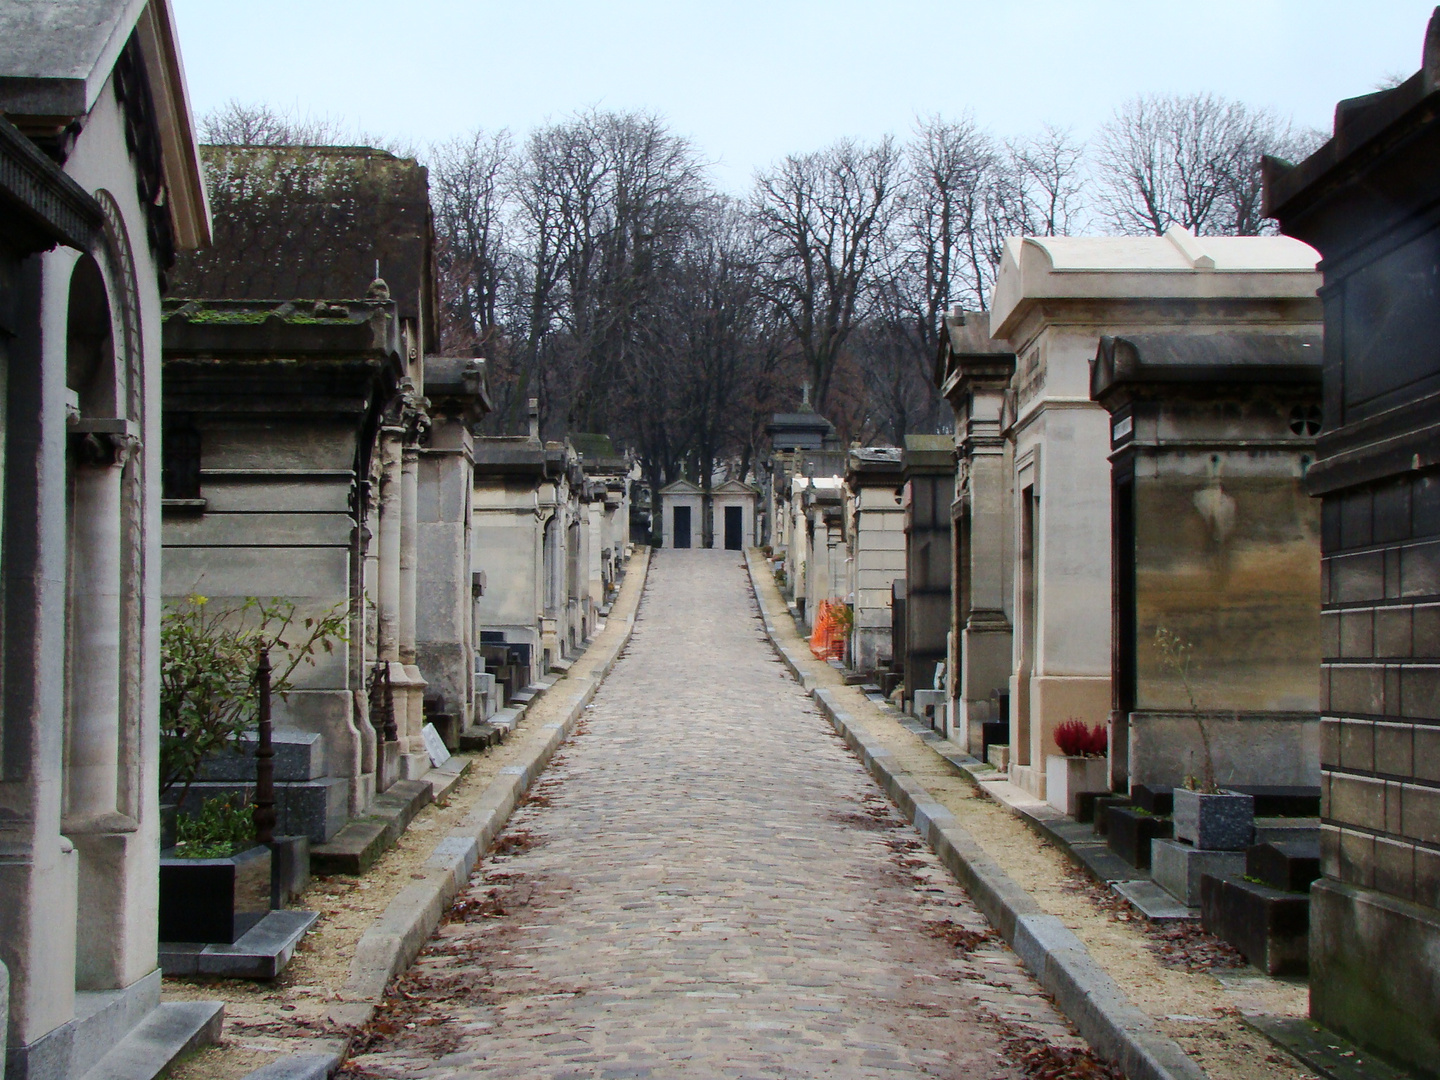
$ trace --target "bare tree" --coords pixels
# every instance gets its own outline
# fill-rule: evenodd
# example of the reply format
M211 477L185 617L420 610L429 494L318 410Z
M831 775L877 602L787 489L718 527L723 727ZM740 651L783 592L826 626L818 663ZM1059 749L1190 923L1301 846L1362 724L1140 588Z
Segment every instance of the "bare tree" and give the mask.
M1046 236L1069 235L1084 227L1085 216L1084 197L1087 187L1084 145L1075 141L1070 130L1046 124L1038 135L1009 142L1007 148L1022 188L1026 207L1024 216L1033 233Z
M1290 124L1273 113L1209 94L1137 97L1120 108L1102 129L1096 143L1100 209L1117 233L1162 235L1171 225L1180 225L1196 233L1251 235L1260 233L1258 161L1263 153L1291 153L1299 138Z
M766 251L768 295L785 321L813 385L816 409L825 408L836 364L853 330L873 299L877 268L894 218L901 153L889 136L869 147L845 139L817 153L786 157L777 167L758 176L751 204Z
M488 135L479 129L434 146L430 152L430 183L437 241L437 268L444 337L451 349L464 348L497 362L499 350L503 349L502 298L511 259L507 249L506 210L502 185L513 164L513 146L506 129Z

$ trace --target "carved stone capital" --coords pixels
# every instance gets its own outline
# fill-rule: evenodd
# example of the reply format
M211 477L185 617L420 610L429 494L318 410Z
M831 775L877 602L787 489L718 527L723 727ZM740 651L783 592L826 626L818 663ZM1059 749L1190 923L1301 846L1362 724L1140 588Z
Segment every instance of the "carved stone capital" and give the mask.
M72 417L68 422L70 451L77 463L93 467L122 467L139 453L142 443L131 422L125 419Z

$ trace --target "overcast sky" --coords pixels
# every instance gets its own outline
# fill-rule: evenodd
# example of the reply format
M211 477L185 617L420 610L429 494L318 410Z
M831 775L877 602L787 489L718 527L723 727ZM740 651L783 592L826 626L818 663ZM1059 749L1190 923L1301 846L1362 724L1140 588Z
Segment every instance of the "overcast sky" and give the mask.
M711 160L716 183L736 194L748 190L753 172L786 153L816 149L844 135L868 139L909 129L917 113L972 114L999 134L1023 134L1051 121L1087 136L1120 102L1139 93L1210 91L1277 110L1304 125L1328 129L1336 100L1368 92L1389 75L1417 71L1432 0L960 0L945 4L920 0L710 0L505 0L173 0L196 118L231 99L329 117L419 146L477 127L523 131L587 106L658 111Z

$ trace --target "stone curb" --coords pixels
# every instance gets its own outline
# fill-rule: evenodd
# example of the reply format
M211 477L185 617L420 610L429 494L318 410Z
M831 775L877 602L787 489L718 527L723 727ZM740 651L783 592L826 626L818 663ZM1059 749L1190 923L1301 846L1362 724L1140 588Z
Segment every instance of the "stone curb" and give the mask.
M242 1080L326 1080L338 1070L342 1062L342 1053L312 1053L288 1055L247 1074Z
M1099 1055L1117 1063L1130 1080L1205 1080L1205 1073L1174 1041L1156 1029L1150 1018L1130 1001L1110 976L1093 959L1082 942L1056 917L1045 913L1031 895L1000 867L922 784L898 765L888 750L872 740L837 702L831 689L818 687L805 670L808 658L798 657L781 643L768 611L760 604L757 570L748 550L746 560L766 634L778 655L893 802L912 823L947 868Z
M568 675L549 690L547 697L562 699L564 720L547 724L538 729L548 734L523 763L506 766L479 797L459 826L442 839L423 867L423 878L402 890L362 935L351 963L350 975L328 1017L338 1026L357 1029L371 1018L390 981L413 961L480 860L503 829L508 818L574 727L630 640L636 621L632 612L623 633L597 670L585 678L573 682ZM638 549L626 577L639 572L637 611L651 560L647 549ZM632 565L635 558L644 559L639 567Z

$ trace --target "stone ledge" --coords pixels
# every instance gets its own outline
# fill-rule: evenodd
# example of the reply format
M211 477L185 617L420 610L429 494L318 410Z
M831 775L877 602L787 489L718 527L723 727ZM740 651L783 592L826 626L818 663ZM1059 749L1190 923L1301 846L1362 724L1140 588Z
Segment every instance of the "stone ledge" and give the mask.
M300 940L318 918L318 913L300 910L272 910L231 945L213 944L160 943L159 962L165 975L208 976L267 980L277 977L288 964Z
M202 1047L219 1042L223 1024L224 1004L218 1001L166 1002L157 1007L85 1074L84 1080L151 1080L167 1071L176 1060Z
M311 846L311 870L316 875L342 874L360 875L369 869L384 851L392 847L417 813L433 799L431 783L426 779L398 781L375 799L370 812L365 816L353 819L339 830L328 843Z
M1412 1075L1394 1068L1374 1055L1367 1053L1340 1035L1309 1019L1242 1014L1241 1021L1299 1060L1312 1071L1326 1080L1412 1080Z

